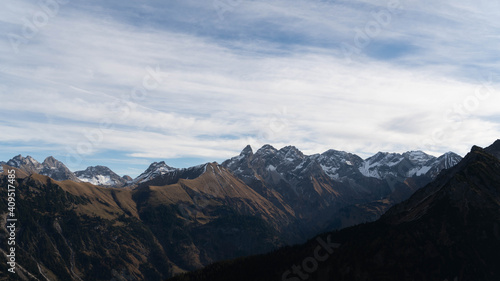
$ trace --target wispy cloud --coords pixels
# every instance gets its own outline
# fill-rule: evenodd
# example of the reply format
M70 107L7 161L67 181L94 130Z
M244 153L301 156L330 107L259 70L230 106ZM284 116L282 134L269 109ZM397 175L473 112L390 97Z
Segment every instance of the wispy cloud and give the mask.
M278 146L293 144L308 153L316 153L329 148L348 150L366 156L379 150L398 151L420 148L434 154L452 150L464 154L471 144L487 145L499 136L498 103L499 78L492 75L498 71L498 38L494 35L500 24L493 10L498 4L482 1L478 6L469 1L319 1L241 1L220 18L211 1L190 1L169 4L152 1L130 2L68 1L15 52L8 36L0 41L0 108L2 114L0 143L13 149L1 149L4 158L23 152L59 147L61 154L78 151L82 159L113 150L133 158L146 159L194 157L208 159L222 159L236 153L248 143L258 146L268 142ZM26 1L7 4L0 13L2 33L22 36L23 28L41 8ZM355 46L360 32L369 32L377 22L376 14L385 13L390 17L379 23L379 29L350 60L346 59L342 43ZM388 10L394 4L397 10Z

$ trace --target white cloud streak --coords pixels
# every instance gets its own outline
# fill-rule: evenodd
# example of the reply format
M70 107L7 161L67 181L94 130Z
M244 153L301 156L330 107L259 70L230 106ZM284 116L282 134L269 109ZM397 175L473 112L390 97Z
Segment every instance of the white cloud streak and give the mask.
M355 29L371 21L370 13L386 8L388 1L342 2L331 4L327 1L246 1L226 14L222 23L214 11L213 16L203 15L205 34L178 30L169 25L144 25L113 17L105 17L67 4L15 55L8 40L0 41L2 67L0 67L0 109L3 113L0 129L9 133L0 136L0 143L20 143L31 149L38 143L76 150L78 145L89 141L89 132L99 131L102 135L85 154L94 154L110 150L124 151L132 158L229 157L249 143L256 147L268 142L281 147L292 143L307 153L318 153L330 148L346 150L366 156L377 151L403 151L418 148L437 154L451 150L464 154L472 144L487 145L500 134L497 106L500 99L498 77L492 76L489 83L484 78L498 70L497 37L493 36L500 23L491 10L493 4L472 5L467 1L439 1L440 7L401 0L402 11L372 42L386 44L387 52L391 52L391 41L417 47L417 51L407 51L394 60L370 55L370 45L349 64L339 48L341 42L355 39ZM18 5L11 4L0 14L7 27L0 28L5 34L19 32L23 23L11 14L28 15L37 9L20 0ZM152 74L146 68L161 70L156 74L162 83L150 90L144 89L144 78ZM478 88L485 85L490 94L477 97ZM209 6L197 7L199 13L212 12ZM145 95L133 96L141 86ZM113 124L108 128L100 128L102 122Z

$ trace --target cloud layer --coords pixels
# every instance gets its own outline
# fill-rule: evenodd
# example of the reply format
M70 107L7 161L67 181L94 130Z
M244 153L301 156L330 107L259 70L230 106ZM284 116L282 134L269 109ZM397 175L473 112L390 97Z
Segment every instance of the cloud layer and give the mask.
M495 14L500 5L486 1L315 1L186 1L181 3L153 1L125 3L117 1L46 1L34 5L27 1L10 2L0 13L2 34L7 34L0 42L0 109L2 113L0 129L1 156L7 158L19 153L53 153L71 158L73 167L81 168L98 155L116 151L116 163L129 156L130 165L156 159L222 159L232 156L248 144L258 147L268 142L278 147L293 144L306 153L318 153L330 148L349 151L368 156L378 151L402 151L418 149L437 154L451 150L463 154L474 144L487 145L499 137L499 102L498 51L500 21Z

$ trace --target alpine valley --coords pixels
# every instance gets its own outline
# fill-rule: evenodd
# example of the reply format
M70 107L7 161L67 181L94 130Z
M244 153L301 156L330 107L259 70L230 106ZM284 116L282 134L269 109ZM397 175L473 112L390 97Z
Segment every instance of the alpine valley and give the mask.
M163 280L178 275L179 280L280 280L283 270L301 260L316 243L314 239L301 246L289 246L307 241L318 234L344 229L331 235L342 245L337 251L347 258L341 259L334 254L311 278L318 280L388 280L397 275L406 280L422 280L404 278L414 270L425 277L423 254L432 255L436 264L430 272L443 270L439 280L459 276L469 276L469 271L459 272L439 259L462 261L461 255L474 255L483 259L474 264L478 270L487 268L491 256L483 257L483 248L462 249L459 244L472 242L483 237L490 243L495 230L487 225L489 212L498 212L498 187L496 183L498 143L487 149L475 148L464 160L452 151L436 158L421 151L412 151L401 154L380 152L366 159L347 152L330 150L321 154L305 155L292 145L278 150L268 144L255 151L248 145L239 155L220 163L210 163L183 169L170 167L164 162L153 162L139 177L120 176L105 166L89 167L82 171L71 172L61 161L49 157L41 163L31 157L19 155L0 165L0 187L8 186L8 170L16 170L16 215L18 220L16 258L18 264L16 276L7 273L7 247L2 243L0 263L0 280ZM0 238L6 242L7 190L2 187L0 205L3 220ZM395 270L398 259L408 264L413 254L417 263ZM262 265L261 269L277 266L268 273L252 269L255 264ZM214 264L190 275L179 274ZM479 227L461 235L462 227ZM273 251L272 255L242 258ZM236 258L241 259L220 264L215 262ZM493 269L481 275L487 277L495 273ZM389 279L373 279L369 276L383 276ZM487 251L492 257L498 252ZM366 258L356 260L357 254ZM444 253L451 246L454 251Z

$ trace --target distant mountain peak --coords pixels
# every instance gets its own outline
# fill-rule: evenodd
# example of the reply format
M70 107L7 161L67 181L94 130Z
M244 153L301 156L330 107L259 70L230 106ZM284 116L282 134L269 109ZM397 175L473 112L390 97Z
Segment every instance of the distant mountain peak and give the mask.
M148 169L132 181L132 183L142 183L152 179L170 172L176 171L178 169L169 166L163 161L159 161L161 162L153 162L148 168Z
M292 160L302 159L304 156L304 154L298 149L294 146L286 146L279 150L278 152L283 154L285 160L294 161Z
M61 162L51 156L46 158L43 163L40 163L32 157L28 155L26 158L21 155L17 155L8 161L6 165L17 168L29 174L35 173L47 176L52 178L57 181L70 180L74 181L79 182L79 179Z
M26 160L21 154L14 156L13 158L8 161L7 160L7 165L17 168L21 168L21 167Z
M269 144L264 144L260 149L259 148L255 154L273 154L277 152L278 150L271 145Z
M500 159L500 139L498 140L497 140L492 144L484 149L487 153L489 153L493 155L499 159Z
M148 169L149 170L159 172L166 172L175 170L176 169L166 164L165 161L161 161L159 162L155 162L150 165Z
M29 155L28 156L27 154L26 159L32 162L38 163L38 161Z
M374 163L379 162L384 165L394 165L400 162L404 159L403 155L396 153L382 152L378 152L373 156L366 159L365 161L370 163Z
M322 155L336 155L347 154L347 152L337 150L333 149L330 149L322 153Z
M482 151L483 151L483 148L479 147L481 146L473 145L471 149L471 152Z
M384 157L390 154L389 152L380 151L376 153L372 156L369 158L376 157Z
M241 151L240 156L246 156L253 155L253 151L251 146L249 145L248 145Z
M280 149L282 151L289 152L287 151L292 151L296 152L301 153L299 149L298 150L295 146L291 145L287 145L289 146L286 146Z
M53 156L48 156L44 161L44 162L47 161L52 162L59 161L53 157ZM28 157L30 157L29 155Z
M443 156L448 157L457 157L462 158L461 156L456 153L450 151L445 153L444 152Z
M25 158L21 155L23 154L19 154L15 156L10 160L22 160Z
M415 150L417 151L408 151L402 154L404 156L409 157L407 158L424 157L432 157L432 156L420 150Z
M407 159L412 163L416 165L423 165L429 161L430 160L435 159L435 157L426 153L422 151L418 150L419 151L409 151L402 154L403 157Z
M88 182L95 185L108 186L124 186L127 182L126 178L121 177L115 173L109 168L105 166L92 166L88 167L84 170L75 172L75 175L83 182Z
M52 156L49 156L44 160L42 164L46 166L52 167L55 168L60 166L65 164L56 159Z

